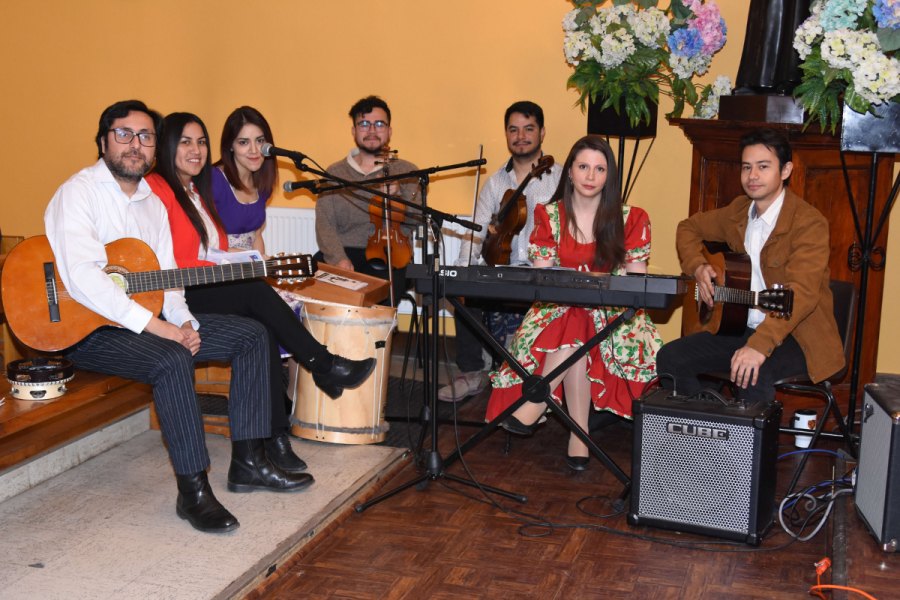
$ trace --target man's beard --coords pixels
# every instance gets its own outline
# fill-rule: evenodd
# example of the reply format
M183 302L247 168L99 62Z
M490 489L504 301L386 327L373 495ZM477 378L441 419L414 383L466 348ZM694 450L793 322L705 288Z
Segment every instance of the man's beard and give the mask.
M377 148L371 149L363 145L365 142L362 143L358 142L356 144L360 152L368 154L374 156L376 156L381 153L382 145L379 138Z
M513 146L509 149L512 155L518 158L538 158L541 154L541 145L533 146L529 146L523 147L517 146Z
M148 161L140 154L119 155L118 159L113 159L108 154L104 156L104 161L115 178L124 181L132 183L138 183L141 179L152 167L152 163ZM143 162L132 170L125 166L124 157L138 156Z

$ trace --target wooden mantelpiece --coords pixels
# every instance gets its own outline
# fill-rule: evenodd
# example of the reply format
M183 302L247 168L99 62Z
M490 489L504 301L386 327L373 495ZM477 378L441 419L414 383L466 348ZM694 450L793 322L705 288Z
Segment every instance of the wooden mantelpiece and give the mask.
M821 132L819 126L811 126L803 133L801 125L693 119L670 119L670 125L681 127L693 146L693 154L689 214L727 206L733 199L743 194L740 181L740 136L757 127L769 127L783 133L792 145L794 167L789 186L794 192L821 211L831 224L830 231L831 253L829 263L832 279L852 281L859 287L861 272L852 272L848 264L848 249L857 240L840 157L840 137ZM862 385L874 381L879 337L884 284L884 271L870 271L858 398L862 398ZM853 196L861 224L865 223L872 154L845 153L845 159ZM884 206L891 188L894 156L886 153L879 163L875 211L876 222ZM848 404L850 372L835 389L836 398L844 408ZM875 243L887 250L888 227L887 223Z

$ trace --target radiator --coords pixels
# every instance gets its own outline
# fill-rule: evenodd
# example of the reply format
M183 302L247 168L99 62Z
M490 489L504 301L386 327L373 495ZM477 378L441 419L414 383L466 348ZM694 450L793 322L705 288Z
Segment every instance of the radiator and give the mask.
M267 253L272 254L280 252L315 254L318 250L315 234L315 209L283 207L268 207L266 224L263 234ZM453 264L458 257L465 229L455 224L448 224L442 229L444 245L441 256L443 264ZM421 262L422 258L421 243L417 241L414 246L414 262ZM401 303L397 312L404 314L411 314L411 307L406 303ZM461 217L467 219L471 217Z

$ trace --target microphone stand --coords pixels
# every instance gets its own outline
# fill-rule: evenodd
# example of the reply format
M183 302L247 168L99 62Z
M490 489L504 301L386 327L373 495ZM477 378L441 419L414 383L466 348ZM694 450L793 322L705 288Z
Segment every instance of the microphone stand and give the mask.
M367 181L369 185L390 181L418 177L423 191L423 205L415 204L388 194L383 196L398 202L422 214L424 219L426 232L430 232L432 243L432 254L427 254L428 244L426 239L423 249L424 264L429 265L431 280L431 337L429 341L428 327L423 325L424 349L424 385L428 401L422 412L422 429L416 452L424 454L424 472L412 480L382 495L355 507L355 512L360 513L367 508L414 486L423 491L429 482L441 478L504 496L525 503L527 496L483 485L445 472L444 466L445 462L438 449L438 435L439 423L437 407L437 400L439 369L439 333L440 329L438 303L440 289L439 280L441 273L441 231L444 222L452 222L474 231L481 231L482 227L477 224L434 209L424 204L424 193L431 174L445 170L468 167L477 167L486 163L484 159L444 167L434 167ZM296 167L303 172L309 172L339 184L329 189L351 188L372 191L358 183L345 180L307 166L299 160L294 160ZM431 426L431 446L429 451L422 452L426 429L429 422ZM423 300L422 314L424 323L428 323L428 307ZM431 369L431 378L428 372L429 358Z

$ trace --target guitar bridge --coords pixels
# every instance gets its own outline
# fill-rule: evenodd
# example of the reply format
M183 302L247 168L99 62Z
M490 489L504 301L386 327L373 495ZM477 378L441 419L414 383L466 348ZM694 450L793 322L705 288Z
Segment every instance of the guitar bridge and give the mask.
M60 318L58 296L54 267L54 263L48 262L43 264L46 285L50 322L59 322Z

